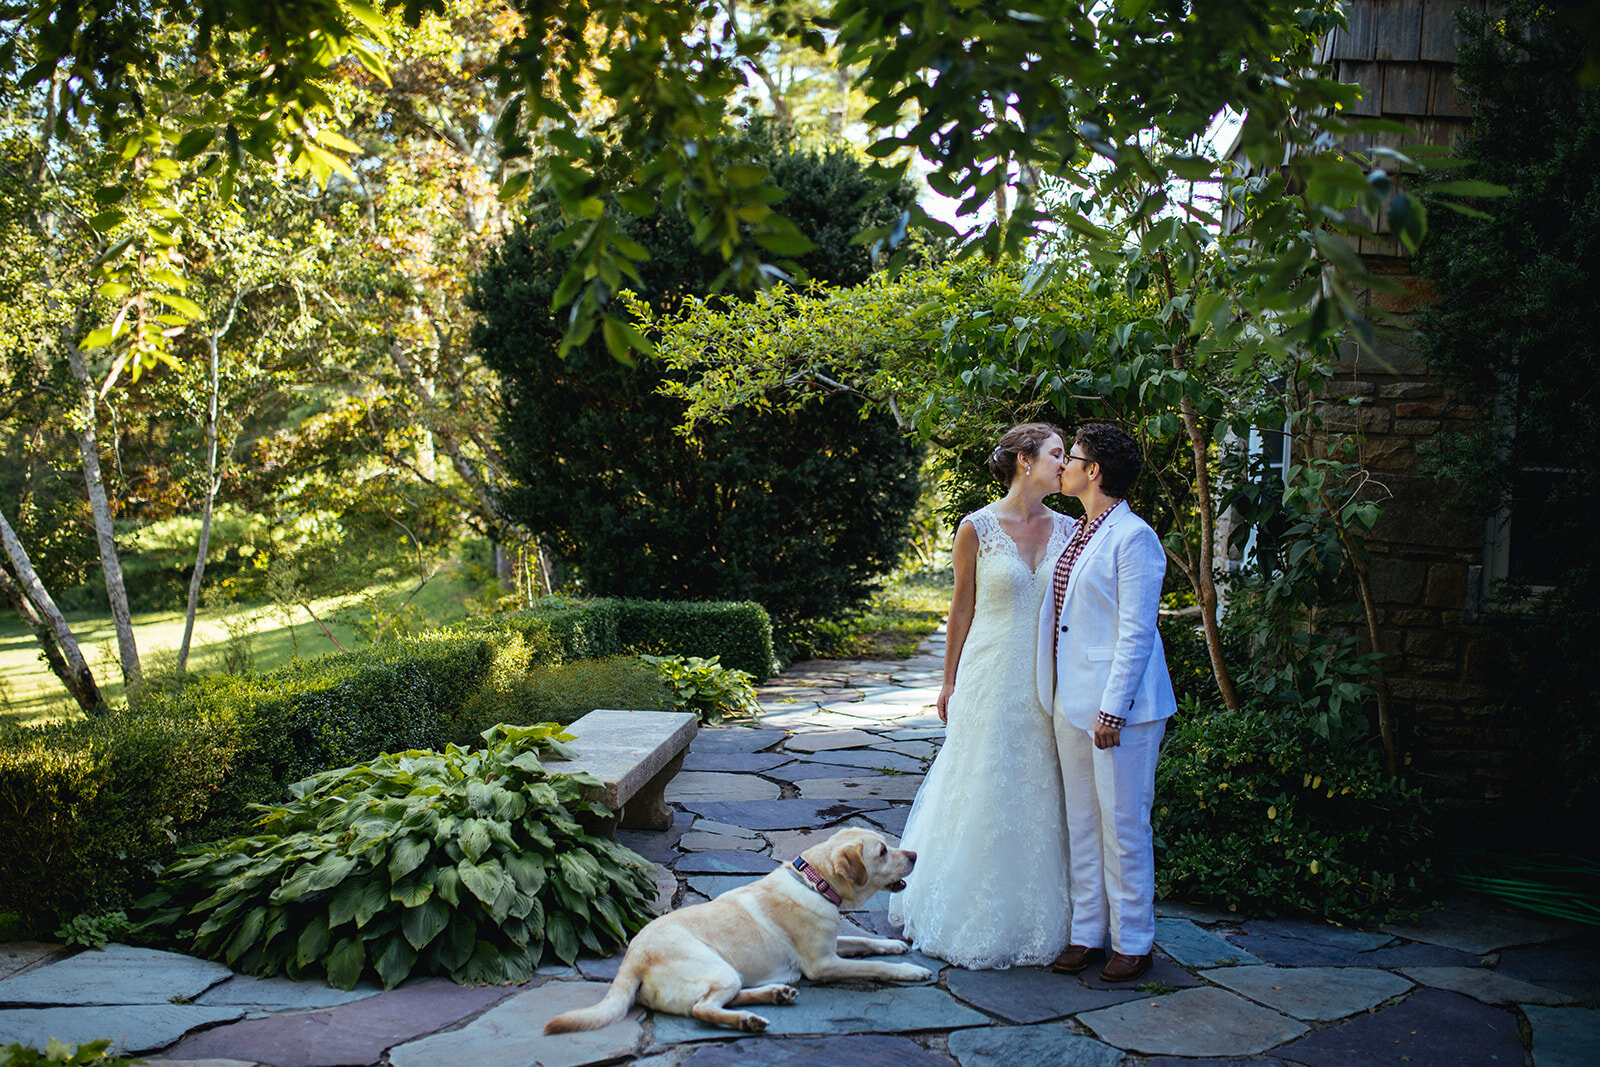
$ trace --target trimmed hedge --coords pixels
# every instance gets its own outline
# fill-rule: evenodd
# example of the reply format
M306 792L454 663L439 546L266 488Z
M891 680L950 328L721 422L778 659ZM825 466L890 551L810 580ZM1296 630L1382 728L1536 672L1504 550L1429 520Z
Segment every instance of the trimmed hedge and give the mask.
M569 662L614 657L625 650L720 658L723 665L766 677L774 671L770 619L757 605L548 598L531 611L481 619L435 634L393 640L376 649L317 657L262 674L192 676L178 694L154 693L135 708L95 719L0 729L0 911L11 910L40 930L79 913L122 906L148 886L153 868L169 861L177 846L239 833L253 822L249 804L278 802L289 784L313 774L373 759L386 752L439 748L504 719L565 721L597 706L674 706L670 687L636 667Z
M176 845L235 833L253 821L247 805L279 800L289 784L314 773L367 760L388 751L445 746L469 700L487 686L508 684L527 669L527 645L520 635L500 632L483 635L445 633L398 640L373 650L317 657L261 675L196 676L176 695L155 694L137 707L93 719L8 728L0 735L0 905L35 923L126 903L147 885L152 867L168 861Z
M607 598L583 600L554 596L541 599L529 610L476 620L463 626L468 632L496 626L524 634L530 644L553 642L563 660L596 659L628 652L720 659L722 666L747 672L760 681L782 669L773 650L772 623L764 607L753 602L697 602Z

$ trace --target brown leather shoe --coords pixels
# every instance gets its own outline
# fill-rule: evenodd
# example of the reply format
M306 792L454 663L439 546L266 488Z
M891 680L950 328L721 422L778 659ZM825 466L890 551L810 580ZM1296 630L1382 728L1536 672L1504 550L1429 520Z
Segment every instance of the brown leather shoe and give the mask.
M1050 967L1055 973L1068 974L1076 974L1084 970L1092 963L1103 957L1103 949L1076 945L1070 945L1060 953Z
M1101 979L1108 982L1125 982L1130 981L1146 973L1151 968L1152 962L1150 953L1134 956L1116 953L1109 960L1100 974Z

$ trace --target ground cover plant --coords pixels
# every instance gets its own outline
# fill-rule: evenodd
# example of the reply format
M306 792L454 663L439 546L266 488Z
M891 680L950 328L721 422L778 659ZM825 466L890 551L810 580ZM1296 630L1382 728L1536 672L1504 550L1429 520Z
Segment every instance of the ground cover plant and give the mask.
M759 717L760 707L750 675L746 672L722 667L717 658L642 655L641 660L656 669L673 694L674 710L694 712L702 724L719 725L729 716Z
M1421 900L1431 883L1429 812L1419 790L1387 774L1374 748L1334 743L1291 714L1254 706L1234 711L1213 711L1191 699L1170 722L1156 776L1155 830L1158 897L1202 901L1253 914L1304 913L1341 921L1380 922Z
M258 807L262 815L250 834L192 849L164 872L159 888L140 904L149 911L141 933L255 975L322 976L343 990L370 974L389 989L413 973L444 975L467 984L525 982L542 959L574 960L581 949L607 955L650 919L654 890L648 862L611 840L586 830L583 817L609 818L608 809L583 799L584 789L600 785L592 776L560 774L557 761L570 756L557 725L497 726L484 732L485 749L405 752L313 776L294 785L287 804Z

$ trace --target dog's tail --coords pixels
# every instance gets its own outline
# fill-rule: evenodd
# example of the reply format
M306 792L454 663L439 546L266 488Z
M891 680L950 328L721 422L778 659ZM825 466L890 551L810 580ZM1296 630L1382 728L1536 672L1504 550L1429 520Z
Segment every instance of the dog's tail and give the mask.
M547 1022L543 1031L546 1035L598 1029L621 1019L631 1007L641 983L641 970L630 965L630 961L626 959L603 999L591 1007L566 1012L556 1016Z

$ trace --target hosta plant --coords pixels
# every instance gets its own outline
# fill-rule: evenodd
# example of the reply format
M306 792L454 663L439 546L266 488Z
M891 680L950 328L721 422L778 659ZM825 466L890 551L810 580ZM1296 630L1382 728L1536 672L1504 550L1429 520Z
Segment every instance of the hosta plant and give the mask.
M590 775L551 773L542 760L571 758L558 725L547 723L522 727L498 725L484 732L485 750L408 751L312 776L292 786L289 804L262 807L255 834L193 848L163 873L159 888L140 905L151 910L141 930L248 973L324 976L331 985L348 990L366 973L390 988L414 972L444 975L467 984L522 982L549 955L570 963L583 947L603 955L648 921L654 892L650 864L626 848L584 829L576 814L610 815L604 807L582 800L584 788L600 784Z
M641 655L640 659L656 668L673 691L677 710L693 711L701 722L714 725L722 722L725 716L740 716L759 717L760 707L753 684L753 676L745 671L721 666L719 656L708 658L697 657Z

